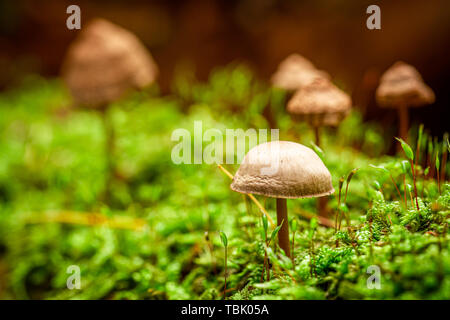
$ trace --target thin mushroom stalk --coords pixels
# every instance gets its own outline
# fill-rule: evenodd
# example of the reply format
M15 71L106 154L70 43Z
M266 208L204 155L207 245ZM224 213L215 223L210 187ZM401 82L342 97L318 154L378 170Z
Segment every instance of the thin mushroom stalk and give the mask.
M278 233L278 239L280 248L284 250L286 256L291 257L290 251L289 232L289 228L287 210L287 202L285 198L276 198L277 218L277 226L282 225Z
M408 137L409 119L409 115L408 108L405 106L401 106L397 109L399 120L399 134L400 136L404 141L408 141ZM398 148L401 148L400 144L399 146L398 144Z
M316 145L320 147L320 127L316 125L317 126L314 126L315 143Z
M376 100L379 106L383 108L390 108L397 109L399 124L399 135L404 141L408 142L409 116L409 108L413 108L422 107L434 103L435 97L433 92L424 82L419 72L414 67L403 62L399 61L392 66L381 76L379 85L376 91Z
M102 118L105 135L105 140L104 147L105 151L106 167L105 187L103 197L105 202L108 203L110 202L111 194L111 185L113 181L113 177L115 172L115 165L113 160L115 151L115 137L114 128L111 120L107 112L107 108L103 108L101 112L101 118Z
M350 96L338 88L329 81L325 79L316 79L297 91L288 103L287 108L288 113L292 116L294 120L303 120L309 123L314 132L316 146L321 146L320 131L323 126L338 126L341 121L347 116L351 108L352 102ZM318 212L320 216L327 216L328 212L327 207L328 198L324 197L320 197L317 201Z

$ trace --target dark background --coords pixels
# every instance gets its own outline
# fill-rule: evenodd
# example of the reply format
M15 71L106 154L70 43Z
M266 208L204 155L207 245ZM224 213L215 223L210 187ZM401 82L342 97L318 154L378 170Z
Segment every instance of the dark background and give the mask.
M29 0L17 1L0 0L0 88L4 89L16 85L28 73L37 73L47 76L58 76L61 63L68 45L79 31L66 29L66 7L74 3L81 7L82 26L92 17L104 17L134 32L149 48L160 68L159 83L163 93L170 93L170 85L176 67L184 63L194 64L198 79L205 80L212 68L238 60L248 63L262 79L268 80L278 63L290 53L297 52L310 59L319 68L328 71L336 82L352 94L355 105L363 111L366 119L374 119L393 127L397 121L395 112L378 108L374 101L374 93L380 74L397 60L402 60L415 66L421 73L426 83L435 91L437 99L435 105L411 111L413 122L423 122L433 135L442 135L448 128L450 96L448 88L450 65L450 0L406 0L372 1L328 0L285 1L269 0L216 1L208 0L166 1L126 1L122 0L104 1L33 1ZM378 4L381 9L381 30L367 30L366 25L366 7L371 4Z

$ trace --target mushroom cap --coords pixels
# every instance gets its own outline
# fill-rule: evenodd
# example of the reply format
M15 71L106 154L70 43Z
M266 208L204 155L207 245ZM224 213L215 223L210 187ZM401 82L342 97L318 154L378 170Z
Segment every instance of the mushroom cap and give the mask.
M158 69L151 55L135 35L121 27L103 19L94 19L82 30L77 38L70 46L64 61L62 69L63 76L74 98L75 103L92 107L100 107L119 98L128 90L134 88L142 88L154 82L158 73Z
M313 69L306 69L302 70L291 70L287 71L281 70L278 71L272 76L271 81L274 87L284 89L290 91L294 91L302 88L310 84L318 79L330 79L330 76L324 71Z
M295 118L301 120L305 120L316 126L326 125L335 126L339 124L347 115L351 108L352 102L350 96L338 88L329 81L324 79L317 79L308 85L297 91L287 104L287 111Z
M300 54L294 53L285 58L278 66L278 70L290 70L297 69L301 70L310 69L314 70L316 68L312 62Z
M316 153L311 149L303 145L297 143L286 141L273 141L258 145L251 149L244 158L230 186L233 191L249 194L250 193L262 195L269 197L282 198L298 198L319 197L328 195L334 192L330 173Z
M435 96L431 88L426 85L417 69L410 65L403 62L397 62L387 70L382 76L380 80L380 83L376 91L376 100L381 107L394 108L406 106L407 107L420 107L435 102Z
M271 76L271 83L276 87L290 91L296 90L310 83L319 78L330 79L330 75L324 71L316 69L314 65L309 60L298 54L292 54L281 62L276 72Z

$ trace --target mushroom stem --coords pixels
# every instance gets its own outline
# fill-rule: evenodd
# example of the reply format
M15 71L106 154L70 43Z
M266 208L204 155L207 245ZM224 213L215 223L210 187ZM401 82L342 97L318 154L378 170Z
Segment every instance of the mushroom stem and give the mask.
M407 106L403 105L396 110L398 110L399 124L399 134L402 139L407 142L408 140L408 133L409 119L408 110Z
M109 203L111 194L111 189L110 189L112 182L113 178L114 170L113 156L115 147L114 142L114 130L111 121L107 112L106 106L101 113L101 117L103 121L104 130L105 134L105 147L104 145L105 150L106 166L105 188L103 196L103 200L107 203Z
M246 194L255 204L260 210L263 214L265 214L268 219L268 220L272 227L276 226L275 225L273 220L271 217L264 208L255 197L251 194ZM224 167L219 164L218 163L218 168L224 172L230 179L233 179L233 175L227 170Z
M323 197L319 197L317 200L317 204L319 216L326 217L328 216L327 209L328 198L325 196Z
M315 144L318 146L320 146L320 129L318 125L315 125L314 128L315 140Z
M277 225L280 225L282 222L282 225L278 233L279 244L280 248L284 250L286 256L291 257L290 253L289 232L289 226L287 212L287 200L284 198L276 198L277 212Z

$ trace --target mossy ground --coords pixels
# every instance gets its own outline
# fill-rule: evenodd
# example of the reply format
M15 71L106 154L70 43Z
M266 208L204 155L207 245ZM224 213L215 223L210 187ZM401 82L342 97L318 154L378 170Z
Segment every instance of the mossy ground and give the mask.
M298 222L295 234L294 266L273 243L267 250L270 263L270 282L263 276L264 250L260 210L250 201L229 189L230 180L214 165L176 165L171 160L171 151L176 142L170 141L173 129L186 128L192 132L194 120L202 120L204 128L268 128L267 104L280 130L280 140L292 140L311 147L312 133L306 124L292 122L284 110L285 97L282 92L270 90L255 78L249 69L241 65L232 65L213 72L207 83L200 83L187 73L175 77L172 96L161 96L156 88L134 94L112 105L108 114L116 131L114 155L105 155L103 122L97 112L70 108L70 98L59 81L31 77L19 88L6 91L0 95L0 298L71 299L222 299L224 282L224 250L219 237L220 229L228 236L228 299L450 299L450 264L448 223L450 210L450 185L442 180L440 193L436 179L425 179L421 165L416 169L420 211L410 202L414 192L407 192L407 209L403 202L404 176L408 187L413 185L410 168L405 174L401 162L406 158L400 153L395 157L385 155L396 132L380 128L376 123L363 123L359 114L354 111L338 129L325 129L322 134L323 160L333 176L333 185L337 191L340 177L346 178L351 169L358 168L350 183L346 204L338 207L348 213L349 221L343 218L340 232L304 217L316 211L316 199L288 200L289 216ZM116 168L111 184L111 196L107 204L102 199L106 178L107 156L112 157ZM81 290L67 290L67 268L77 264L81 271ZM367 284L369 266L378 266L381 276L380 289L370 289ZM334 223L334 215L338 210L337 193L329 198L330 221ZM257 197L274 219L275 200ZM86 225L74 223L77 211L88 217ZM239 165L228 165L227 169L234 173ZM403 196L397 194L390 173ZM371 165L382 166L389 171L375 168Z

